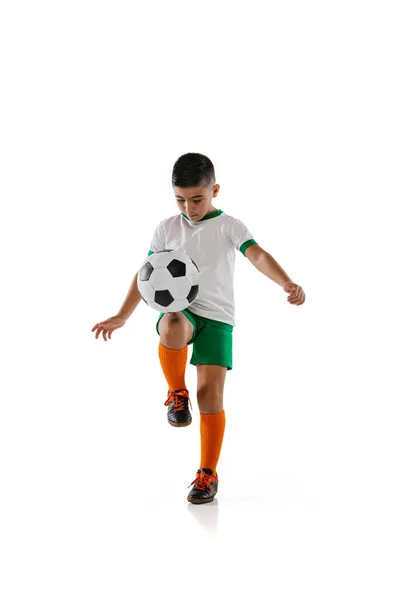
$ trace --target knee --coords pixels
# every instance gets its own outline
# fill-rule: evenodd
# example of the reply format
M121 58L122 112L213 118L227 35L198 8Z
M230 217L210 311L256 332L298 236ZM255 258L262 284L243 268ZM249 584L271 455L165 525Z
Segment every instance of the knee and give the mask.
M214 412L218 412L223 409L223 388L217 385L208 383L206 384L202 384L198 387L197 392L197 399L200 412L206 413L207 412L213 413Z
M159 331L161 339L165 342L176 342L181 345L186 343L186 333L184 321L184 315L181 313L165 313L160 322L159 327Z
M180 312L172 312L170 313L165 313L163 317L167 323L173 323L182 322L183 320L183 314Z
M219 385L218 383L214 382L207 382L205 383L201 383L197 388L197 395L200 399L205 398L212 396L223 396L223 385Z
M184 321L182 313L166 313L163 317L160 323L160 330L164 333L172 333L176 334L176 332L183 328Z

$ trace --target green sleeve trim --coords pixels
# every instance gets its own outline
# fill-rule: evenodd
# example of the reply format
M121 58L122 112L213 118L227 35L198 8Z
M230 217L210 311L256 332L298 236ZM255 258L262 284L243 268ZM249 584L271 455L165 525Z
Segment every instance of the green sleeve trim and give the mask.
M244 254L248 247L254 244L258 244L257 243L254 239L251 239L242 244L240 248L240 252L241 252Z
M149 256L155 253L151 250L149 250L148 255Z

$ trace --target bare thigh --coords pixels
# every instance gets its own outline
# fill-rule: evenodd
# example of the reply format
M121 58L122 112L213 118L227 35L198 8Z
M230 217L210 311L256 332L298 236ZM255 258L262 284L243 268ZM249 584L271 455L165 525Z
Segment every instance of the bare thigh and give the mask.
M159 323L160 343L164 346L171 349L180 349L185 347L191 340L193 336L194 327L190 320L181 312L175 313L165 313Z

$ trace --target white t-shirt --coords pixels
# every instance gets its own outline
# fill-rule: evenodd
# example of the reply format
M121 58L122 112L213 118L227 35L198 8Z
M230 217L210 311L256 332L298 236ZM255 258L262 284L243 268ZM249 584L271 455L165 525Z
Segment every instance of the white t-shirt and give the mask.
M148 255L165 249L183 249L194 261L200 270L199 289L198 295L189 308L191 312L206 318L230 324L235 325L234 277L235 255L236 250L244 253L248 246L257 243L250 232L242 221L227 214L220 209L198 221L192 222L184 213L167 218L161 221L155 230Z

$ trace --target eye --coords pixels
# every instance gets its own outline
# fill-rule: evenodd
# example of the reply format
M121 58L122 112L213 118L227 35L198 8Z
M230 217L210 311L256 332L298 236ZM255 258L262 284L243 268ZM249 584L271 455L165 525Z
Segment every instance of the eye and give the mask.
M196 200L193 202L197 204L198 203L202 201L200 200Z

